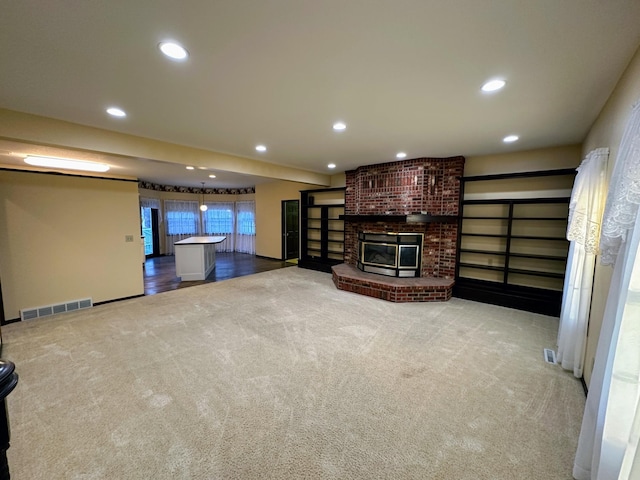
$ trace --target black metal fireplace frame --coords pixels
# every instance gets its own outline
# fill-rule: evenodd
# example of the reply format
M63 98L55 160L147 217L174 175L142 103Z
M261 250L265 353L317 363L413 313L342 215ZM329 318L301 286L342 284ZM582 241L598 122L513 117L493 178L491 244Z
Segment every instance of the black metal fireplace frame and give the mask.
M365 232L358 232L358 251L357 268L365 272L394 277L421 277L422 252L423 248L424 234L415 232L387 232L383 233ZM365 260L365 245L377 245L387 247L395 247L395 262L393 266L387 263L378 263ZM417 247L416 260L412 265L401 264L401 252L404 247Z

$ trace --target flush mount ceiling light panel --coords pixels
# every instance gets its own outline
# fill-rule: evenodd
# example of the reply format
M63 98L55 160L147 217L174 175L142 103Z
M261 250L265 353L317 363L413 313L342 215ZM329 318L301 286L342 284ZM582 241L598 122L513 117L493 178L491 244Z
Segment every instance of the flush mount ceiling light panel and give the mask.
M336 131L340 132L345 130L346 128L346 124L343 122L337 122L333 124L333 130Z
M404 152L399 152L396 154L396 158L398 159L402 159L406 158L407 154Z
M510 135L503 138L503 142L507 143L511 143L517 141L519 138L519 136L515 135Z
M95 172L104 172L108 171L110 167L106 164L61 158L53 157L28 155L24 160L27 164L34 166L75 170Z
M157 46L163 54L167 57L173 60L179 61L183 61L187 59L189 55L188 51L182 46L178 43L174 41L166 41L161 43Z
M267 148L265 145L258 145L255 147L256 151L261 152L266 152Z

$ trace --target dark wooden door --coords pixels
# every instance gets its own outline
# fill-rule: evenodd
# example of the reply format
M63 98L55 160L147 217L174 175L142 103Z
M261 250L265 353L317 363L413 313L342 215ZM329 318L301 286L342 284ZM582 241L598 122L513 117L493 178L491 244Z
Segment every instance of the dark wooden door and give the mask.
M283 240L282 245L282 260L298 259L299 255L299 200L286 200L282 202L282 236Z
M152 256L156 257L160 255L160 249L159 226L159 213L158 209L153 208L151 209L152 231L152 241L153 249Z

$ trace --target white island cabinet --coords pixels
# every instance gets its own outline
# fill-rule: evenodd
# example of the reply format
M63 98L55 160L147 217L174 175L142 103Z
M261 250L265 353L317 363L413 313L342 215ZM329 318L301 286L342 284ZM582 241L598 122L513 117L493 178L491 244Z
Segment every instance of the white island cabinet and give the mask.
M193 236L175 243L175 251L176 273L179 278L184 281L204 280L211 272L215 267L215 250L216 244L223 242L226 238L225 236Z

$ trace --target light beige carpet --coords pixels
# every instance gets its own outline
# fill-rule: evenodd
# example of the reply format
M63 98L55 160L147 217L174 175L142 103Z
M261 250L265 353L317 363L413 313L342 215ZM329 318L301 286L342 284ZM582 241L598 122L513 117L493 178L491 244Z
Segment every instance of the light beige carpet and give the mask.
M294 267L150 296L3 327L4 357L16 363L21 382L8 399L12 432L9 460L13 480L66 479L447 479L459 480L570 479L585 398L579 381L559 367L544 363L542 349L554 347L558 319L457 299L445 303L397 304L336 290L329 275Z

